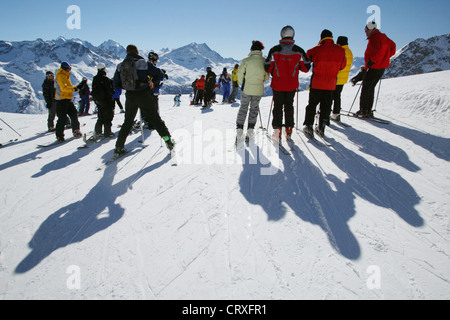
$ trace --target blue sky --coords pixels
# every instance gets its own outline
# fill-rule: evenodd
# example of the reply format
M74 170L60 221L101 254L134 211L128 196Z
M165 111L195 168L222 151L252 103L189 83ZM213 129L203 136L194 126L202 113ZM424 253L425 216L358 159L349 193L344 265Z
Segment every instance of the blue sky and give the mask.
M265 53L280 40L280 29L286 25L292 25L296 31L296 43L305 50L317 45L321 31L326 28L332 31L335 39L340 35L349 37L349 44L355 56L363 56L367 43L363 29L368 18L374 16L378 11L367 12L368 7L372 5L378 6L381 23L381 30L396 42L398 48L418 38L425 38L450 32L450 23L448 17L450 10L450 0L435 0L425 1L403 0L376 1L352 0L329 1L321 0L308 1L292 0L228 0L224 1L184 0L111 1L95 0L65 0L25 1L9 1L0 12L0 40L12 41L41 39L50 40L60 37L85 39L96 46L108 39L115 40L124 46L130 43L136 44L140 48L158 50L165 48L174 49L193 42L205 43L224 57L232 57L239 60L247 56L252 40L261 40L265 45ZM80 8L81 28L72 30L67 27L67 21L71 15L67 13L67 8L72 5L76 5Z

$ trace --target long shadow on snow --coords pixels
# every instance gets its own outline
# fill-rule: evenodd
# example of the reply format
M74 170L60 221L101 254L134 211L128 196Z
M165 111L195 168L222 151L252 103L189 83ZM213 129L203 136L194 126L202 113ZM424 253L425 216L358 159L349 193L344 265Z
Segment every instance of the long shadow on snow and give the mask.
M334 139L330 138L329 139L336 151L329 148L324 148L320 149L334 162L337 167L347 174L349 178L343 184L338 180L334 182L338 190L342 189L347 192L355 193L362 198L378 206L390 209L406 222L412 226L417 227L423 226L424 221L415 207L420 202L420 198L411 185L396 172L383 168L373 164L363 157L345 147ZM330 179L333 175L328 175ZM342 188L338 187L342 184Z
M421 169L411 161L405 151L400 148L396 147L381 139L368 133L357 130L352 127L348 128L344 128L334 125L333 124L332 129L347 135L348 139L358 146L361 152L371 155L383 161L394 163L412 172L416 172Z
M266 167L260 163L268 163L267 159L249 162L250 153L246 152L247 159L243 159L243 170L239 180L241 192L250 203L260 205L266 212L269 220L277 221L283 218L288 211L288 205L299 218L307 222L320 226L327 236L332 247L343 256L349 259L358 259L360 255L360 247L356 238L348 226L348 222L355 214L355 194L360 197L378 206L390 209L405 221L416 228L425 224L414 206L419 203L420 199L412 187L397 173L378 167L335 141L332 142L338 152L328 148L320 148L349 178L343 182L334 175L328 172L325 177L320 168L306 157L298 146L294 146L293 155L295 160L281 154L280 159L283 163L284 171L279 170L275 175L261 175L261 168ZM257 154L261 155L258 149Z
M267 159L261 159L261 153L258 147L256 154L260 155L259 161L243 159L243 170L239 180L241 192L250 203L260 205L268 215L268 220L278 221L284 217L290 208L302 220L321 227L333 248L342 255L349 259L359 259L361 251L357 239L348 226L348 221L355 213L353 193L342 190L335 192L318 167L311 162L302 152L299 148L295 146L293 152L296 161L281 154L280 159L283 163L284 171L279 170L273 175L261 175L261 169L267 167L261 163L268 163ZM252 157L247 151L246 157Z
M29 245L32 250L19 264L14 271L17 273L23 273L27 272L36 266L45 258L58 249L74 243L80 242L103 230L108 228L122 218L125 210L120 204L115 203L118 197L126 193L131 185L146 174L160 167L171 159L169 154L163 160L148 167L113 185L114 178L117 172L119 160L106 167L103 176L99 181L82 200L70 204L60 209L49 216L40 226L29 243Z
M73 154L55 159L54 161L46 164L41 168L41 171L33 175L32 178L36 178L44 175L50 172L66 168L66 167L75 163L79 161L97 148L110 141L110 139L106 139L96 143L91 144L89 148L83 149L77 149Z
M394 134L401 136L419 146L430 152L439 158L450 162L450 139L433 135L410 127L407 127L392 123L388 125L381 124L373 122L370 122L370 124L380 128L391 132Z

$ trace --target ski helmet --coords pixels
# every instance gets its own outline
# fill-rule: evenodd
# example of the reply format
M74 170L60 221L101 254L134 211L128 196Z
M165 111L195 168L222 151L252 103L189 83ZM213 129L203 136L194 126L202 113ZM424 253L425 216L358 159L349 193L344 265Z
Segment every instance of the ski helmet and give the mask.
M159 60L159 58L158 54L157 54L154 52L150 52L148 55L148 59L151 61L155 61Z
M104 63L100 63L97 65L97 69L100 70L102 70L106 68L106 65Z
M372 30L377 29L377 25L375 21L370 21L372 22L368 22L366 26L367 31L368 30Z
M69 71L71 68L69 64L70 63L64 62L61 63L61 68L64 70Z
M281 36L283 39L286 38L294 38L295 34L293 27L286 25L281 31Z

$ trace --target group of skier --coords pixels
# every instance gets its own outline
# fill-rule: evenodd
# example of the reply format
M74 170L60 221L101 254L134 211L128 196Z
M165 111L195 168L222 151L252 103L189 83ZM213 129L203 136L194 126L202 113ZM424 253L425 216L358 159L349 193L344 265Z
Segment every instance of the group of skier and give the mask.
M262 54L263 44L257 41L253 41L249 57L243 60L238 75L239 81L243 82L241 105L237 118L237 143L245 138L249 139L253 136L259 110L259 102L263 94L264 82L268 80L268 74L272 76L271 87L273 91L273 114L272 127L274 132L272 138L277 141L281 138L284 126L287 140L291 137L295 123L294 118L294 98L299 86L299 72L308 72L312 69L312 74L309 92L309 99L304 118L303 129L306 135L313 137L315 132L323 138L326 126L330 124L330 119L340 122L341 100L342 86L347 83L354 56L348 46L348 38L340 35L335 45L332 32L326 29L321 32L319 44L306 52L294 43L295 31L291 26L285 26L281 31L281 39L279 44L270 49L268 56L263 62ZM359 80L363 80L360 102L360 110L354 115L364 118L369 118L373 117L374 90L384 71L390 64L390 58L395 54L396 46L394 42L378 30L375 22L369 22L364 28L369 41L365 54L365 64L362 74L352 79L353 85ZM250 108L247 132L245 137L243 131L249 104ZM315 130L313 126L318 114L318 119ZM319 104L319 112L316 111Z
M206 79L204 74L195 80L192 84L193 91L192 102L193 105L197 105L203 103L203 107L206 108L211 107L211 103L214 102L215 96L215 88L223 88L223 94L222 103L235 103L239 88L239 84L237 76L239 64L236 64L231 74L228 73L227 68L224 68L216 84L217 75L212 71L211 67L207 67Z
M264 83L272 77L273 103L272 138L277 141L282 137L283 126L287 139L291 137L295 125L294 116L294 98L299 86L299 72L307 73L312 69L309 97L303 125L305 134L312 136L316 133L323 137L326 126L330 124L330 119L340 121L340 96L344 84L347 83L353 59L347 37L340 36L335 44L332 32L326 29L321 32L319 44L306 52L294 43L295 31L290 25L281 29L281 39L278 45L271 48L267 57L263 58L264 45L259 41L253 41L247 58L243 59L240 65L236 64L230 76L225 67L216 84L217 77L210 67L206 68L207 74L193 83L195 95L193 101L196 105L203 99L203 108L210 108L214 97L214 89L218 86L223 86L223 102L234 102L240 85L242 91L241 102L236 121L237 131L237 141L252 138L259 113L259 104L264 92ZM151 128L156 130L171 151L175 144L168 129L160 116L158 108L158 90L164 78L168 78L164 71L156 67L159 56L151 51L147 61L139 55L138 47L129 44L125 60L117 66L113 79L107 78L105 63L97 64L98 72L92 83L92 97L98 108L98 118L94 131L94 138L102 137L107 138L114 136L111 129L117 90L126 90L125 119L117 138L114 152L116 157L127 153L124 147L127 138L133 126L138 109L141 111L142 119ZM355 115L366 118L373 116L372 111L375 87L390 62L390 57L394 55L396 47L394 42L378 30L375 22L371 22L366 25L365 30L369 42L365 54L365 65L361 74L352 79L353 84L359 80L363 80L360 102L360 109ZM80 126L77 116L77 111L72 101L73 93L79 91L83 86L72 86L70 79L71 66L65 61L57 72L54 91L43 90L49 109L49 129L52 125L51 117L57 114L56 134L57 140L64 141L64 128L69 117L75 138L81 137ZM49 71L46 81L51 81L53 75ZM313 125L317 114L319 115L315 131ZM244 136L244 126L247 119L247 133ZM51 104L51 96L55 96L55 102ZM43 83L51 90L50 84ZM318 114L316 109L320 105Z

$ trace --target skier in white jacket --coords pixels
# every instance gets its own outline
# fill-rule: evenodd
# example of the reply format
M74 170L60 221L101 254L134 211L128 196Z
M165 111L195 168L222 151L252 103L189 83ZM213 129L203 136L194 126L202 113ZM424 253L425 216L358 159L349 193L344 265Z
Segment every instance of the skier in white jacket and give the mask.
M253 41L250 54L242 62L239 67L238 76L239 83L242 83L241 105L237 117L237 142L242 141L244 138L243 130L249 108L250 106L250 110L248 118L247 139L251 139L254 134L254 128L256 124L259 112L259 104L264 92L264 83L270 79L270 75L265 71L264 66L265 59L262 54L264 47L260 41Z

